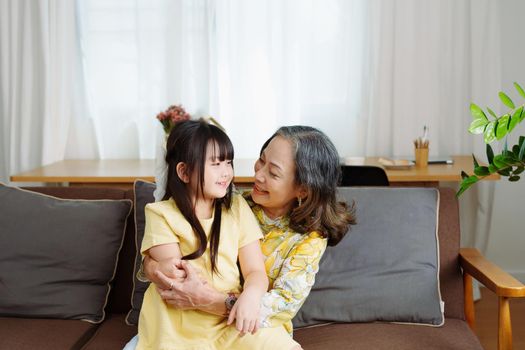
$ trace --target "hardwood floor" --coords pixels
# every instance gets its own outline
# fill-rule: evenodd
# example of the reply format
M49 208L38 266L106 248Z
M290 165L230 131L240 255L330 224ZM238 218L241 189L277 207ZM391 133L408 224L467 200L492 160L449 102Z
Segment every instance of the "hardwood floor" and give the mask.
M497 298L492 292L485 288L481 288L482 299L475 302L476 324L476 333L485 350L497 350L497 344L498 302ZM525 297L518 299L511 299L510 303L513 340L513 349L525 349Z

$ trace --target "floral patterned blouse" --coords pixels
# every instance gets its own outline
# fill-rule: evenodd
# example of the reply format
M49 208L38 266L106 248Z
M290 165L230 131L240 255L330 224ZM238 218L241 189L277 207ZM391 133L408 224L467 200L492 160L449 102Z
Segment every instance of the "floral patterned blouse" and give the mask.
M319 269L319 263L327 245L327 239L317 232L311 232L307 234L298 233L289 228L289 217L283 217L273 220L266 216L263 210L250 199L249 194L244 194L261 227L264 237L261 244L262 251L265 257L265 266L269 280L269 291L262 297L261 314L261 327L274 327L282 325L292 335L293 328L291 320L301 307L309 293L315 281L315 276Z

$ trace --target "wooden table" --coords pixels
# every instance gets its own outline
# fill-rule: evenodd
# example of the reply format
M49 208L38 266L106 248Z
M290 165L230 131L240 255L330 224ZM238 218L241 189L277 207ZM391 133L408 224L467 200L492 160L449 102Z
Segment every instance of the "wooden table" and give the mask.
M117 160L65 160L57 162L25 172L10 176L10 181L15 182L65 183L71 186L88 186L92 185L101 186L121 186L132 185L135 180L138 179L154 182L155 178L155 159L144 159L138 160L134 159L126 160L119 159ZM237 159L234 164L236 175L234 179L236 183L243 183L247 184L253 182L253 165L255 161L250 159Z
M413 166L408 169L397 170L385 169L391 185L398 186L436 186L441 182L461 182L461 170L469 174L473 174L473 165L472 156L459 155L457 156L452 156L453 164L431 164L424 168L420 168ZM344 164L353 165L369 165L383 167L379 162L380 157L355 157L350 159ZM493 174L485 178L487 180L496 180L500 179L500 174Z
M155 160L151 159L142 160L64 160L32 170L11 176L9 181L18 182L64 183L71 186L113 186L130 187L136 179L141 179L154 182ZM385 170L390 181L393 185L408 186L437 186L441 181L454 182L462 181L460 174L462 170L468 173L473 173L472 156L453 156L454 164L450 165L444 164L434 164L422 169L414 167L404 170ZM253 182L253 159L236 159L234 163L235 169L235 183L239 185L248 185ZM352 164L360 164L381 166L378 161L380 157L366 157L353 160ZM495 174L485 178L491 180L500 179L499 175Z

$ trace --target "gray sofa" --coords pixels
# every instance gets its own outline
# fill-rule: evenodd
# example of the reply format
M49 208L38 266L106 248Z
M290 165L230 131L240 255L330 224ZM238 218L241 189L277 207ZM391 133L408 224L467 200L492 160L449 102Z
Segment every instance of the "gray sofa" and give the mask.
M422 310L415 308L414 315L409 313L379 315L385 308L375 308L381 301L374 302L360 309L355 305L346 305L348 300L363 301L354 295L354 287L341 290L341 271L334 275L341 267L329 257L337 257L339 246L332 248L323 259L317 281L311 295L293 322L304 327L295 330L294 337L306 350L333 349L483 349L473 331L473 303L469 288L464 288L464 281L469 282L471 276L476 277L499 296L503 313L500 319L500 349L511 349L510 316L506 314L509 297L525 297L525 286L506 274L484 259L475 249L460 249L458 204L454 194L450 189L440 189L435 192L437 213L435 223L439 239L436 244L438 270L436 295L445 302L444 315L427 305L419 305L428 316L417 314ZM125 319L130 309L134 284L133 278L136 252L134 215L129 215L111 284L111 290L104 308L105 314L102 322L92 323L76 319L62 319L38 316L13 316L0 310L0 349L120 349L136 332L136 326L127 325ZM29 190L61 198L78 199L123 199L136 200L133 190L111 188L40 187ZM372 208L377 202L367 200L367 191L374 191L372 198L379 198L396 190L389 188L361 190L341 190L341 195L350 200L361 199L356 201L358 212ZM358 223L348 237L353 236L354 244L365 234L358 228L366 223L358 217ZM326 318L326 311L340 303L341 312L332 320ZM398 285L405 285L408 293L410 289L418 290L421 286L410 279ZM375 220L367 220L368 232L374 231ZM413 267L397 269L394 273L413 272ZM412 198L411 189L404 189L403 197ZM371 216L377 218L377 225L384 225L380 216ZM387 223L393 228L398 224L391 220ZM381 273L376 273L374 281L383 277ZM399 313L401 308L392 307L393 313ZM32 297L39 298L39 292L35 290ZM342 321L347 315L353 323ZM384 291L389 292L390 286L385 284ZM381 295L370 289L370 295ZM442 326L439 320L440 314L444 317ZM392 242L385 240L385 245L392 246ZM411 324L394 323L390 321L406 322ZM10 273L3 271L5 277ZM396 293L406 294L403 290ZM371 310L372 315L366 315Z

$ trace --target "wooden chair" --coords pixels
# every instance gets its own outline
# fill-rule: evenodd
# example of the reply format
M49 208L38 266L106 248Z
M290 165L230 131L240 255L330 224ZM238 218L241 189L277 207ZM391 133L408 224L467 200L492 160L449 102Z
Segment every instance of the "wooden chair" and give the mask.
M508 350L512 349L512 335L510 305L510 298L525 297L525 285L497 266L485 258L477 249L471 248L460 248L460 264L463 271L465 308L465 315L467 322L472 330L475 331L475 312L473 299L472 278L480 282L498 297L498 350Z
M389 181L385 171L383 168L375 166L361 165L342 165L341 168L341 182L340 186L344 187L359 186L389 186Z

